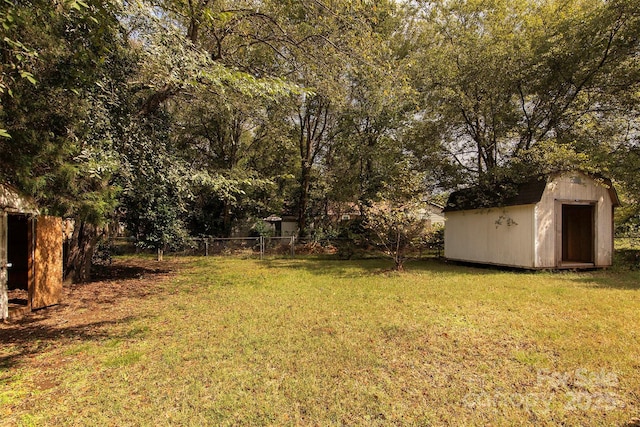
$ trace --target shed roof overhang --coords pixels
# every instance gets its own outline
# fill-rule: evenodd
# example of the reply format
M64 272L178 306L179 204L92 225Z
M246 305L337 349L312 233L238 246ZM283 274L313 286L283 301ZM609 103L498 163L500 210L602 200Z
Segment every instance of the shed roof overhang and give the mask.
M14 213L38 215L39 212L32 198L23 194L17 189L11 185L7 184L0 184L0 211Z
M563 174L557 173L544 176L540 176L521 183L507 182L498 183L488 186L476 186L457 191L451 194L443 212L448 212L479 209L535 204L540 201L546 187L547 183ZM604 187L608 190L613 206L617 207L621 205L616 191L610 179L595 175L585 174L581 172L573 172L573 173L585 175Z

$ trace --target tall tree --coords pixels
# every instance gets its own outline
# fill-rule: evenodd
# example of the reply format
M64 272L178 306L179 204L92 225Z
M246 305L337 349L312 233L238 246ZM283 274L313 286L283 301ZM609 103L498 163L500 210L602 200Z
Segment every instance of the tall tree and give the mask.
M379 2L374 6L359 3L335 2L331 8L305 9L305 18L311 22L319 21L318 27L324 31L318 41L308 48L307 55L297 58L299 65L294 76L302 85L313 88L314 96L302 97L293 119L299 154L300 167L297 211L299 228L304 232L310 205L319 202L326 207L328 197L355 202L362 199L364 194L372 188L372 182L380 179L380 171L373 171L385 161L379 162L383 157L385 139L392 139L391 135L400 123L402 112L406 104L407 81L400 74L391 40L399 30L401 19L395 2ZM314 185L321 190L321 200L311 200ZM318 217L322 212L316 208L313 216ZM354 182L361 184L354 189ZM393 161L387 156L386 161Z
M155 160L149 159L149 167L155 167L156 178L148 179L151 173L133 163L131 170L137 172L124 177L127 189L134 190L138 178L146 189L155 182L155 192L127 191L127 216L136 223L151 211L161 212L148 194L165 193L167 181L187 191L179 191L180 196L165 198L164 203L174 203L164 220L153 220L161 229L154 230L150 225L135 228L143 242L152 236L178 237L177 231L188 225L198 232L228 235L239 197L244 195L246 187L254 184L252 171L246 169L246 177L242 173L246 159L245 151L252 138L252 126L262 112L264 100L273 100L296 89L275 76L258 77L230 66L231 53L239 44L216 45L213 41L222 26L231 33L247 31L246 23L241 30L227 21L246 15L262 20L261 13L249 14L251 5L240 2L195 2L162 1L158 2L140 2L129 7L125 21L141 52L141 68L130 88L132 96L138 102L138 111L132 114L130 128L145 133L146 148L155 145L158 149L144 152L145 156L156 155ZM201 212L205 207L219 209L221 225L215 225L211 213ZM186 203L200 209L187 217ZM163 246L169 242L154 237L150 243ZM125 136L124 140L137 140L141 134ZM163 131L153 131L160 123ZM167 172L180 169L180 175ZM261 185L265 182L259 179L254 182Z
M603 84L610 76L612 71L637 51L637 7L630 2L573 1L519 2L494 1L490 3L463 0L439 3L430 8L423 21L425 30L419 43L424 46L418 57L426 64L419 78L425 97L424 121L429 122L436 145L441 141L460 165L466 168L474 181L495 180L507 173L512 160L526 157L538 144L572 144L573 129L581 124L580 118L602 105ZM529 162L534 170L542 165Z
M0 138L0 179L12 183L35 197L43 212L73 218L77 226L71 241L65 268L67 275L80 280L85 279L89 273L90 257L98 235L97 228L114 209L116 192L110 181L117 166L108 130L113 119L111 105L116 96L106 88L116 88L123 85L130 69L126 37L117 20L118 9L113 3L93 1L56 3L35 0L27 2L3 2L5 18L9 23L4 26L2 81L5 89L1 94L0 128L6 129L10 137Z

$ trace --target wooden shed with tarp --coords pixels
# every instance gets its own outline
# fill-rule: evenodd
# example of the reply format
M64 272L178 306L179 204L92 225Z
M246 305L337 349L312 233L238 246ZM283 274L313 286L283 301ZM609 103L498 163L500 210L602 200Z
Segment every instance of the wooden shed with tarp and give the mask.
M599 268L611 266L613 261L614 239L613 210L621 204L610 179L578 172L565 172L538 177L522 183L509 185L502 183L491 188L472 187L452 193L444 210L446 216L445 239L445 257L450 260L531 269L564 269Z
M63 247L62 218L41 215L32 199L20 193L14 186L0 183L0 319L4 320L26 311L34 310L58 304L62 293L63 267Z

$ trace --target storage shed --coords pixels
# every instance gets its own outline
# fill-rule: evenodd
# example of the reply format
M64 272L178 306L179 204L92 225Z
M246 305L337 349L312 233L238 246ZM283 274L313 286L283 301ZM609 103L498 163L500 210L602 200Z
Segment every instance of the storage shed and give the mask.
M280 217L275 215L272 215L262 220L269 224L273 231L275 237L286 237L297 236L298 228L297 217L289 215Z
M32 200L20 194L18 190L9 185L0 184L0 321L23 311L39 309L59 303L62 290L62 218L41 215Z
M445 239L445 257L450 260L533 269L594 268L612 266L614 240L613 209L621 204L610 180L576 172L541 177L522 184L497 186L490 191L476 187L452 193L444 210L446 216Z

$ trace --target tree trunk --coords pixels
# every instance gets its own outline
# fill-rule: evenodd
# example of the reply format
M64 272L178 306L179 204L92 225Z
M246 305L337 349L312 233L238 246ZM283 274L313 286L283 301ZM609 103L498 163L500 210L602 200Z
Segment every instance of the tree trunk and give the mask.
M229 201L225 199L223 202L223 237L231 237L232 226L231 221L231 210Z
M304 237L307 227L306 218L309 195L311 176L311 169L305 165L303 165L300 188L301 192L299 201L298 206L298 219L299 237Z
M394 270L400 272L404 271L404 257L401 251L401 243L402 237L399 231L396 237L395 247L394 260Z
M153 114L159 109L160 105L175 94L177 90L172 84L166 83L162 88L156 91L147 98L138 113L141 116L148 116Z
M64 256L64 264L65 268L64 275L65 280L70 280L75 283L89 281L91 272L92 258L97 243L101 234L95 225L82 221L76 221L72 236L67 243L67 250Z

